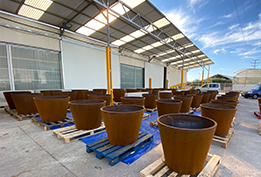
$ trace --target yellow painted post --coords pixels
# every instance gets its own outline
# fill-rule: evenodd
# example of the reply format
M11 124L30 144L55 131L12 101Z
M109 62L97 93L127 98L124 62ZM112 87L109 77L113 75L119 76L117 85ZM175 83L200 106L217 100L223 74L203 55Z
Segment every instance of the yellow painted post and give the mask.
M167 78L166 83L166 89L168 89L169 81Z
M203 83L204 75L204 68L202 71L202 80L201 85L203 85L204 81Z
M209 82L209 72L208 70L207 82L208 84Z
M183 68L181 71L181 91L183 88Z
M110 47L106 47L106 63L107 79L107 88L108 94L111 94L111 106L113 103L113 91L112 76L112 56L111 49Z
M151 90L152 86L152 78L149 78L149 87Z

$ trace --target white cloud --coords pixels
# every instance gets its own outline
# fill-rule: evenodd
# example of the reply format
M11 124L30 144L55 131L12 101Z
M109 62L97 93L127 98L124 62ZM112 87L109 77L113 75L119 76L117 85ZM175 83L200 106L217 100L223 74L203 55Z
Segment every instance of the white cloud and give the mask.
M239 24L235 24L228 27L229 30L233 30L235 28L239 26Z
M188 5L189 3L188 7L190 8L195 12L200 9L204 6L208 4L209 2L209 0L188 0ZM196 8L193 7L197 6L196 7Z
M224 54L225 53L227 53L227 49L226 51L225 48L221 48L223 49L218 49L214 50L214 54L218 55L218 52L220 52Z
M257 48L255 48L251 50L250 51L238 54L240 56L247 56L255 54L261 52L261 50L257 50Z
M217 54L220 50L221 49L217 49L213 52L216 54L217 56Z
M230 18L234 15L233 14L232 12L231 14L228 14L221 17L225 18Z

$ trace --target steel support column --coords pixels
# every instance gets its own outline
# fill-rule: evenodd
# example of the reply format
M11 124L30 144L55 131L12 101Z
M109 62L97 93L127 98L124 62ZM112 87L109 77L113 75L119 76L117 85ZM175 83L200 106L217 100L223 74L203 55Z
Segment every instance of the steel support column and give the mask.
M204 68L202 71L202 78L201 85L203 85L204 81L203 82L204 78Z
M207 83L209 83L209 76L210 70L210 66L209 64L208 70Z
M183 88L183 68L181 71L181 91Z
M149 87L151 90L152 86L152 78L149 78Z

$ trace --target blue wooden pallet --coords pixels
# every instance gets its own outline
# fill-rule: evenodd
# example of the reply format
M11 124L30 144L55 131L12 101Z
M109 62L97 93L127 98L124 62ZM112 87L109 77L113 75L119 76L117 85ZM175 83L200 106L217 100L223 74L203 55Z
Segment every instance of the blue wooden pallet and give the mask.
M109 164L112 166L116 164L121 160L126 157L130 155L132 153L137 151L152 141L153 141L153 136L154 135L141 132L140 131L137 141L129 145L123 146L115 146L110 144L108 140L108 138L105 138L100 140L86 145L86 152L89 153L93 151L97 152L96 153L96 157L99 159L103 159L101 158L105 157L109 159Z

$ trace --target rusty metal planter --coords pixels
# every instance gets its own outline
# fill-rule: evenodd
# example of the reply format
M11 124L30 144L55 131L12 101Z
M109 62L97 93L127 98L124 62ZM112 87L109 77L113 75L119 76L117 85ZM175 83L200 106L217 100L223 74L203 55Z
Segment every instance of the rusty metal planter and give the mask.
M156 94L144 94L141 96L145 97L145 99L144 104L145 108L153 109L157 107L156 100L158 99L158 95Z
M11 96L11 94L15 94L18 93L16 94L27 93L32 93L29 91L9 91L7 92L3 92L4 95L7 103L10 109L16 109L15 105Z
M137 105L144 106L144 102L145 98L143 97L121 97L121 100L122 104L123 104L134 105L132 104Z
M193 96L189 95L175 95L174 98L176 100L181 100L183 102L182 105L180 112L185 112L185 113L189 112L193 99Z
M157 103L158 116L164 115L165 114L176 113L180 113L180 112L182 105L183 102L180 100L176 100L168 99L170 100L164 99L162 100L158 100L156 101Z

